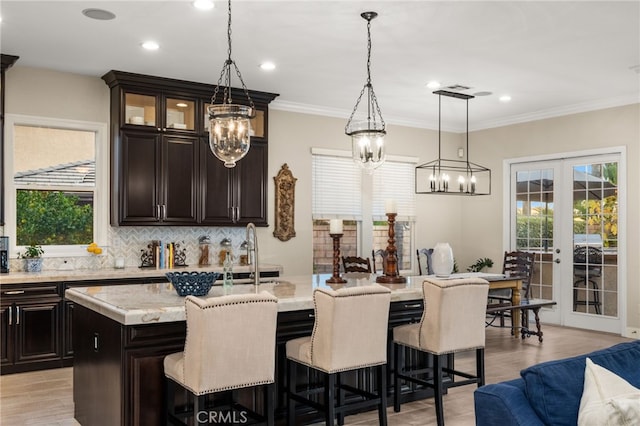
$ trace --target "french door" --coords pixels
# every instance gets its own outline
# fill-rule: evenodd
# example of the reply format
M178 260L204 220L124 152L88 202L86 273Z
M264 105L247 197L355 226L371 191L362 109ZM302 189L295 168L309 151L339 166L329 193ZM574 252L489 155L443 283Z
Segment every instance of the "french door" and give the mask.
M540 313L544 322L622 334L626 295L624 259L618 252L623 253L624 237L624 185L620 154L597 155L514 163L510 163L509 206L510 217L508 249L534 252L536 260L531 285L531 297L556 300L557 305Z

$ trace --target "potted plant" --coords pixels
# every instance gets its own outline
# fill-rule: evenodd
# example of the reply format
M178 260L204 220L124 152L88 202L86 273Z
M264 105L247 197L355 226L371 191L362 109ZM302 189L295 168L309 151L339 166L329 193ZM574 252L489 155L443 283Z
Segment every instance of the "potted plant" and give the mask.
M475 263L467 268L468 273L469 272L480 272L485 268L490 268L494 265L492 259L488 258L479 258Z
M31 244L25 248L25 253L18 253L18 257L26 260L26 272L41 272L42 268L42 255L44 251L40 245L35 244Z

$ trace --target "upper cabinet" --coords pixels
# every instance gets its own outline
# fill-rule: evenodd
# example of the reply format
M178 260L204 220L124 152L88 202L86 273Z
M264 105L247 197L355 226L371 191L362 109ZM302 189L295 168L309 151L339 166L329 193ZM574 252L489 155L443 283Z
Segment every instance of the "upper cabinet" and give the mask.
M227 169L210 151L208 145L208 116L206 112L215 87L210 85L116 71L111 71L102 77L111 90L111 224L116 225L196 225L242 226L251 221L260 226L267 226L267 202L268 104L278 95L269 93L249 91L256 108L256 116L252 121L251 148L248 155L233 169ZM246 97L241 90L231 89L234 102L246 103ZM252 162L243 167L243 162Z

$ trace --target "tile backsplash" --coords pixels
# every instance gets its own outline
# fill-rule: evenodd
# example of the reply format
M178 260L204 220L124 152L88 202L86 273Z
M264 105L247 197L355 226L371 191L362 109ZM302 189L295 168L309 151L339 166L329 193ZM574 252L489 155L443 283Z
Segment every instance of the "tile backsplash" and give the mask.
M220 249L220 243L224 238L228 238L232 241L234 253L239 254L241 243L245 240L246 232L244 227L128 227L109 227L106 245L102 246L103 253L97 256L93 255L77 257L44 257L43 262L43 270L54 270L66 268L65 261L72 264L67 267L74 269L114 268L115 258L124 258L126 267L133 267L140 266L142 250L146 250L152 240L160 240L164 243L174 242L180 244L182 248L186 249L186 263L191 266L198 265L199 249L198 239L203 235L209 236L211 242L210 247L210 264L215 265L218 259L217 255ZM11 259L10 264L11 271L24 271L24 259ZM4 234L4 228L0 225L0 235ZM10 254L15 257L15 252Z

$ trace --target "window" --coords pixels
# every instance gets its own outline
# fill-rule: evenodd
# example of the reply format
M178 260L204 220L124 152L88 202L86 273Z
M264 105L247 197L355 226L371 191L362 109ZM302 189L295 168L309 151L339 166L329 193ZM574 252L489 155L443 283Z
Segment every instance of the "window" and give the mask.
M386 199L393 199L397 202L398 214L394 227L395 235L395 243L397 254L399 270L408 270L412 269L413 254L412 231L415 220L415 182L414 171L416 162L396 161L388 160L380 166L373 175L372 207L373 229L373 250L386 249L388 242L388 224L384 209ZM382 270L382 262L379 257L371 260L376 262L376 270Z
M386 249L388 242L388 223L384 210L385 200L394 198L398 207L398 214L395 225L397 254L400 270L411 270L413 263L413 226L415 218L415 197L413 172L417 159L402 157L388 157L387 161L371 175L354 165L349 152L320 149L312 149L313 183L313 217L314 273L331 273L332 269L333 246L328 232L330 219L339 218L344 220L344 233L341 242L341 256L354 255L370 258L373 250ZM375 268L379 273L382 269L382 264L379 258Z
M27 117L7 116L7 177L7 232L11 237L15 250L19 251L22 246L33 244L45 246L45 253L52 255L80 255L87 254L83 247L94 241L104 242L106 230L106 216L107 206L105 168L100 160L104 160L102 145L106 133L104 125Z

